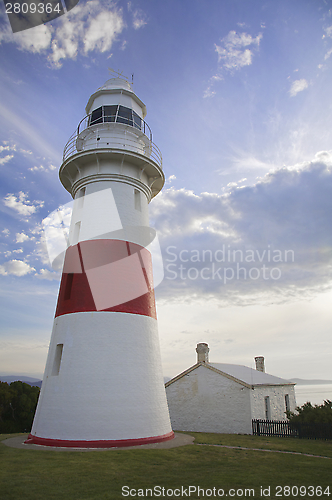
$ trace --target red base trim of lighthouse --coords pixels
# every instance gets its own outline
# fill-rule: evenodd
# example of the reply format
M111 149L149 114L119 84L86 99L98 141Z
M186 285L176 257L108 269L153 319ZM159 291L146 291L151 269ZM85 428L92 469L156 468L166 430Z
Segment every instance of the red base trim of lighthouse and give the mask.
M123 447L144 445L162 442L170 440L174 438L174 433L172 430L170 433L163 435L144 438L121 440L102 440L92 441L70 440L64 440L44 438L34 436L30 434L24 444L33 444L45 446L79 448L100 448Z

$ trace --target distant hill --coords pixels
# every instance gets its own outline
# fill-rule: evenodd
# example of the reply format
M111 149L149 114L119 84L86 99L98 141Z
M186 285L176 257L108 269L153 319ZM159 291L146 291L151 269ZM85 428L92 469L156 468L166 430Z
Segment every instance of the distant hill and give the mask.
M298 385L313 385L328 384L332 384L332 380L327 380L313 379L309 380L297 378L288 379L293 382L294 382Z
M24 376L16 375L9 375L7 376L0 376L0 381L2 382L6 382L9 384L16 381L20 381L25 383L31 386L34 386L41 387L42 381L42 380L36 378Z

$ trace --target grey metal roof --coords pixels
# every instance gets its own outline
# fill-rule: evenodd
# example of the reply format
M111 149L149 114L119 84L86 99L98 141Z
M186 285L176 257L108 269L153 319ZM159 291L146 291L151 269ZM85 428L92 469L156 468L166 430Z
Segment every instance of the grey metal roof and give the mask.
M250 385L281 385L290 384L294 385L294 382L278 377L265 373L261 372L243 365L228 364L222 363L209 363L209 365L215 368L220 371L229 375Z

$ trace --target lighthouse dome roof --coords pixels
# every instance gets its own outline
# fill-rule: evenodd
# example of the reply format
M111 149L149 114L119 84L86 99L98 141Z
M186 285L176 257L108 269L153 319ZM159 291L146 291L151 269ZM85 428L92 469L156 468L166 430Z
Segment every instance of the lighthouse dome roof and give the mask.
M104 85L99 88L98 90L122 89L133 91L132 84L130 83L125 79L118 77L116 78L112 78L106 81Z

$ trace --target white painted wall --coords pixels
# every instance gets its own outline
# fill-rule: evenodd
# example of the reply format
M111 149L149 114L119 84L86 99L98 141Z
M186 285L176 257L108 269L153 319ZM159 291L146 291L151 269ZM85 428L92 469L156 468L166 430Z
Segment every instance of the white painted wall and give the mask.
M286 420L286 416L285 395L288 394L290 403L290 410L294 411L296 406L295 391L294 386L267 386L257 387L250 391L250 395L252 419L266 419L265 408L265 404L264 400L266 396L269 396L271 416L271 420Z
M80 192L77 193L75 198L70 229L69 238L70 244L75 244L78 242L100 237L105 238L125 240L144 245L144 236L141 229L133 231L134 227L149 227L148 201L144 193L140 192L140 210L135 208L135 186L123 182L105 181L100 181L87 184L84 197L80 197ZM76 241L75 228L78 222L81 222L78 241ZM111 234L118 230L119 234Z
M142 154L149 157L151 153L151 144L148 137L143 134L140 130L129 125L111 122L92 125L80 133L76 143L79 152L94 149L106 148L123 149L136 153Z
M201 432L232 433L251 433L250 395L251 390L203 366L199 367L170 385L166 388L166 392L173 431L177 430Z
M115 105L119 104L134 110L142 119L143 115L142 109L137 103L135 99L128 95L123 94L107 93L105 92L95 98L91 107L89 113L103 105Z
M158 436L171 432L160 357L157 321L147 316L110 312L88 312L63 315L55 319L47 363L38 406L31 433L43 438L70 440L110 440L135 439L143 437ZM63 344L62 356L58 375L52 375L57 344Z

